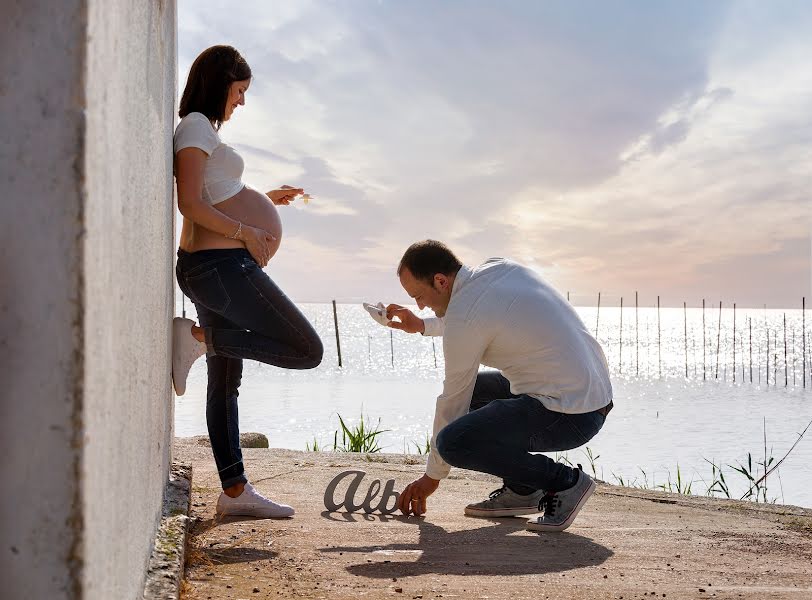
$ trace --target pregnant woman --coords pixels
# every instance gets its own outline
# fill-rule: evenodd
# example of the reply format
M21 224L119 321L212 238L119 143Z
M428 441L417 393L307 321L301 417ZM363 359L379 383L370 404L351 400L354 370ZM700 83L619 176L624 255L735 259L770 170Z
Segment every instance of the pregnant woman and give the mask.
M217 515L242 515L266 518L290 517L295 511L289 506L276 503L258 493L245 477L239 440L237 400L244 358L288 369L310 369L320 364L324 348L314 328L263 270L281 245L282 227L275 205L287 205L304 190L285 186L265 194L242 184L243 160L235 150L220 141L218 130L244 102L252 77L250 67L236 49L229 46L214 46L201 53L192 65L180 104L180 121L174 134L174 164L179 212L184 216L175 276L182 291L195 304L200 326L188 319L176 318L173 323L173 382L177 395L183 395L189 370L196 359L206 353L208 376L206 416L210 440L223 491L217 502Z

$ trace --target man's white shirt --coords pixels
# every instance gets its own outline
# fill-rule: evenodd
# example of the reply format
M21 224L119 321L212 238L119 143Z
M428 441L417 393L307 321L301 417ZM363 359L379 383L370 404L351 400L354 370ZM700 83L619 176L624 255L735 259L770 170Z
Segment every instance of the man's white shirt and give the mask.
M424 336L442 336L445 359L445 377L442 395L437 398L433 429L432 444L426 472L429 477L443 480L451 469L434 449L437 435L446 425L468 413L480 364L498 369L510 382L511 393L535 396L548 410L572 414L587 413L606 406L613 398L605 354L568 301L531 269L506 259L492 258L474 269L463 266L456 275L445 317L424 319Z

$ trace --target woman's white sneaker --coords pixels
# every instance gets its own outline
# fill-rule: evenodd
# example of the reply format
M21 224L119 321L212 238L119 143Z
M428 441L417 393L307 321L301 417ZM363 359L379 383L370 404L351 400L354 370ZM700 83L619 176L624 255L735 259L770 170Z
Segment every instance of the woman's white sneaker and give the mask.
M260 494L251 484L247 483L241 495L235 498L231 497L222 492L217 503L216 512L217 516L250 516L260 518L285 518L293 516L295 512L292 507L276 503Z
M175 316L173 320L173 343L172 366L172 378L175 391L178 396L182 396L186 390L186 380L192 365L198 358L206 353L206 344L197 340L192 334L193 320Z

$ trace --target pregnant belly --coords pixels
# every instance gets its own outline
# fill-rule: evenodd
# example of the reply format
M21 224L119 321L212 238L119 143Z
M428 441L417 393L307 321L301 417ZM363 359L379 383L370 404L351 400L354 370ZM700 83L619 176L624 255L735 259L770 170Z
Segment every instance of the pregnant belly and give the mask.
M281 242L282 234L282 224L277 210L275 206L266 195L252 188L246 186L234 196L213 206L230 217L243 223L243 226L249 225L267 231L277 239L271 245L271 257L275 254Z

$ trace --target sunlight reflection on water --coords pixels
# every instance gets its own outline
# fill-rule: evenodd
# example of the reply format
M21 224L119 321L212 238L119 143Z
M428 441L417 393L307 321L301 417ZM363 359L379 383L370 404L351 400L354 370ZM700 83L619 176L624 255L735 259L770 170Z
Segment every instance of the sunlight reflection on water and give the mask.
M597 459L597 475L612 483L618 475L629 481L644 477L658 485L676 477L677 463L684 478L694 479L694 493L706 491L711 469L705 458L727 466L746 460L749 451L762 461L765 418L768 452L777 460L787 451L812 416L809 388L802 388L800 311L787 311L787 358L785 370L783 338L783 311L737 311L735 385L733 379L732 311L722 311L722 333L718 335L718 308L706 312L705 373L708 381L703 382L701 309L688 309L688 380L685 376L685 325L683 309L661 309L661 345L658 352L656 309L640 309L639 346L635 345L634 308L624 309L622 353L619 309L601 309L598 334L612 371L616 406L602 431L588 445ZM387 430L380 439L385 452L415 451L415 443L424 443L432 422L435 398L442 389L443 367L441 340L409 335L380 328L358 305L338 305L344 368L338 369L331 304L313 304L300 306L325 341L325 356L322 365L313 371L286 371L246 360L240 396L241 430L265 432L274 447L301 449L314 439L331 446L339 415L355 423L362 412ZM812 431L783 464L779 475L770 478L768 496L789 503L812 507ZM205 362L200 360L191 371L186 395L176 401L176 436L205 434ZM593 332L597 316L595 308L577 309ZM568 458L591 470L583 449L568 452ZM753 318L753 385L750 380L749 316ZM770 331L770 386L766 386L766 330ZM732 489L740 492L742 477L725 468Z

